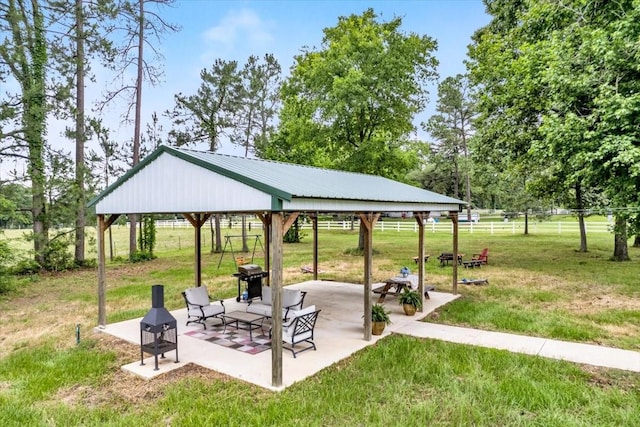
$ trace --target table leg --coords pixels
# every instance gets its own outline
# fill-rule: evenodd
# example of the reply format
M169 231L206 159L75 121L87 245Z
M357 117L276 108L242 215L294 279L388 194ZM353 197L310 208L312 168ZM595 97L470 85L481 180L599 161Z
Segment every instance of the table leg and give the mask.
M378 304L384 303L383 302L391 286L391 284L390 283L386 283L384 288L382 289L381 294L378 300Z

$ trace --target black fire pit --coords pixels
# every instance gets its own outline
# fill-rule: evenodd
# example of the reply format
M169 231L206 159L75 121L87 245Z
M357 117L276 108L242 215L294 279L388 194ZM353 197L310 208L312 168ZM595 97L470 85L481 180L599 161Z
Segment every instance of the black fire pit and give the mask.
M175 350L176 354L175 364L179 362L178 358L177 337L177 321L164 306L164 290L162 285L152 285L152 308L145 316L140 323L141 361L141 365L144 365L144 353L152 354L155 358L155 370L158 370L158 355L165 359L165 353L169 351Z

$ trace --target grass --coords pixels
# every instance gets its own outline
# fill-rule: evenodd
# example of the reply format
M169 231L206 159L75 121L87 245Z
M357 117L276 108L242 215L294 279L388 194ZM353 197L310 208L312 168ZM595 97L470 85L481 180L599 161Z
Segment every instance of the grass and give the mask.
M393 335L304 381L276 394L192 365L147 383L121 372L118 367L139 357L139 348L91 332L97 320L96 272L91 269L65 273L45 274L21 280L15 292L0 297L0 425L280 425L558 425L640 425L640 376L636 373L596 368L501 351ZM459 277L487 277L490 286L458 286L462 297L431 316L430 321L604 345L634 350L640 350L640 299L636 282L640 271L640 249L629 248L633 262L616 263L609 260L614 248L612 235L589 235L589 253L577 253L578 235L492 235L475 233L460 236L460 250L466 258L488 246L490 264L479 270L459 270ZM108 323L138 317L147 312L150 301L149 285L164 283L166 304L169 309L183 307L180 292L193 283L192 230L159 230L158 260L132 265L118 261L107 266L107 307ZM343 231L320 232L320 265L325 279L362 283L362 256L347 255L357 242L357 232ZM375 233L374 280L379 282L397 273L403 265L415 270L412 259L417 249L417 235L412 232ZM203 281L216 298L236 296L235 266L229 253L216 268L221 256L203 251ZM441 291L451 290L451 267L440 268L434 258L442 251L450 251L451 235L427 233L425 242L432 259L427 263L426 279ZM307 237L301 244L285 245L285 283L293 283L310 279L299 268L312 262L312 241ZM126 233L115 230L117 247L126 247ZM75 324L81 324L82 345L75 345ZM263 264L259 253L255 263Z
M183 425L298 425L303 426L402 425L473 425L482 426L505 425L570 426L587 425L639 425L640 416L638 409L640 381L637 375L612 370L588 369L574 364L499 351L394 335L305 381L276 394L221 376L209 376L192 366L190 374L169 381L165 378L148 382L119 374L117 353L96 343L60 350L44 345L15 352L0 363L0 423L5 426L24 425L120 425L126 426ZM121 383L124 379L131 384L125 388Z

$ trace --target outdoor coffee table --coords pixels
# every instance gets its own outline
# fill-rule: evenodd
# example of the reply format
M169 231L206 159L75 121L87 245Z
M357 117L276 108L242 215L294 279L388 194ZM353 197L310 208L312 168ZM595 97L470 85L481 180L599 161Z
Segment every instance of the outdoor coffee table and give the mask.
M239 311L234 311L223 314L224 322L224 328L223 333L226 332L226 328L228 324L235 324L235 328L238 329L248 330L250 335L250 339L252 342L252 330L260 328L264 335L264 332L262 328L263 322L266 317L261 315Z

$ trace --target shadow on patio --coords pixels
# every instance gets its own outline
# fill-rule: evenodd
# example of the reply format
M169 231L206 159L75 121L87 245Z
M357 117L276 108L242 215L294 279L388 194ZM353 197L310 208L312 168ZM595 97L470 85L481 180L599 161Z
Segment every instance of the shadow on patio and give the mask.
M296 382L304 379L367 346L375 343L378 339L420 320L439 307L458 297L449 293L429 291L430 299L425 300L424 311L411 317L405 315L401 306L395 297L386 297L384 304L390 315L392 323L386 327L383 336L373 336L371 342L363 339L363 313L364 299L362 285L329 281L307 281L287 287L306 290L305 306L314 305L321 310L315 329L315 343L318 351L307 351L294 358L289 350L283 350L283 386L277 388L272 386L271 363L271 351L267 350L257 354L245 353L185 335L189 331L202 330L202 325L196 324L185 325L187 317L186 308L170 312L178 321L178 349L179 363L175 363L175 353L171 350L164 359L159 359L159 371L154 371L154 357L145 357L145 365L141 366L140 359L122 367L125 370L148 379L190 363L205 367L271 390L281 390ZM135 344L140 345L140 318L108 325L97 330ZM232 299L225 300L226 311L245 310L246 304ZM207 324L217 324L219 320L211 320ZM378 296L373 295L374 304Z

